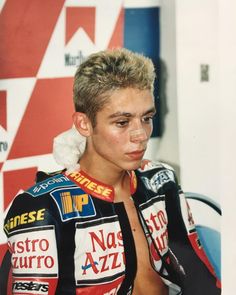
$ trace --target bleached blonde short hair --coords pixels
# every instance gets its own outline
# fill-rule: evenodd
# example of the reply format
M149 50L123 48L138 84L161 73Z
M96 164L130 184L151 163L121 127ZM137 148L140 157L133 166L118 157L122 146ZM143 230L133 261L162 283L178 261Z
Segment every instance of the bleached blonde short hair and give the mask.
M141 90L145 90L147 89L153 92L155 76L155 70L151 59L142 55L123 48L118 48L120 49L106 50L90 55L78 68L75 74L73 90L73 96L75 108L76 111L85 113L89 118L94 126L96 125L96 114L105 104L114 90L128 88L136 88Z

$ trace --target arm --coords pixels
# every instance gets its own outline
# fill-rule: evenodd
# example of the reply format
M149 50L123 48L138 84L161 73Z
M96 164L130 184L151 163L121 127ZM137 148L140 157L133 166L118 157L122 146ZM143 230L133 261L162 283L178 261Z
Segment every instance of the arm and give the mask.
M28 294L35 294L35 291L48 294L55 294L58 278L58 255L56 235L56 229L55 214L47 196L42 196L35 198L28 194L24 193L16 197L6 217L4 227L8 240L8 245L11 256L12 278L12 294L17 294L20 292Z
M8 289L8 281L10 273L11 263L11 255L9 251L10 250L6 250L6 251L3 258L0 269L0 294L5 295L9 294Z
M194 223L194 219L192 215L191 210L184 194L175 177L175 187L168 191L166 201L168 216L168 226L170 245L180 262L183 266L187 275L186 276L186 289L189 294L196 294L192 292L207 292L210 294L220 294L220 283L215 274L215 272L202 246Z

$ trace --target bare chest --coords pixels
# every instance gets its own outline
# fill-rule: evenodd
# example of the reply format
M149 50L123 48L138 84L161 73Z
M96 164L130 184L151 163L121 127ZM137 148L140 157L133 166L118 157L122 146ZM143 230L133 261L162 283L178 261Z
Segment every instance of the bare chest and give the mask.
M151 265L150 260L150 256L147 241L138 217L138 215L135 207L133 202L128 197L124 203L127 214L132 231L132 234L134 239L136 251L137 261L137 271L135 280L134 287L133 295L142 295L146 294L153 295L164 295L168 294L166 287L160 278L157 272L155 272Z

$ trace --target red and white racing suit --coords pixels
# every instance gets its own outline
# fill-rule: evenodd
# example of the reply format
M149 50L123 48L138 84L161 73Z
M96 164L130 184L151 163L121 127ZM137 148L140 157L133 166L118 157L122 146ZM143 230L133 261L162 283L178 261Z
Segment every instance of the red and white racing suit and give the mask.
M96 295L132 294L137 262L134 241L125 208L123 203L114 203L114 188L92 178L82 171L77 171L67 175L63 172L52 174L38 173L39 182L29 189L15 198L7 215L5 221L4 229L8 238L8 243L11 254L12 276L12 294L21 295L35 294L85 295L89 294ZM220 290L216 286L216 279L198 238L190 211L184 195L177 183L173 170L165 165L146 162L144 168L130 172L130 191L134 203L149 246L151 264L171 290L171 294L220 294Z

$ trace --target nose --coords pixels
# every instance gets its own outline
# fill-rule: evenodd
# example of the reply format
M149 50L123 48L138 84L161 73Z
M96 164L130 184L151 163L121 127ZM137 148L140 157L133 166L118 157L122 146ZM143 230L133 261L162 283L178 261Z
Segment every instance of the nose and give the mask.
M148 137L144 128L140 128L142 129L131 130L130 133L130 141L136 143L145 141L149 138Z

